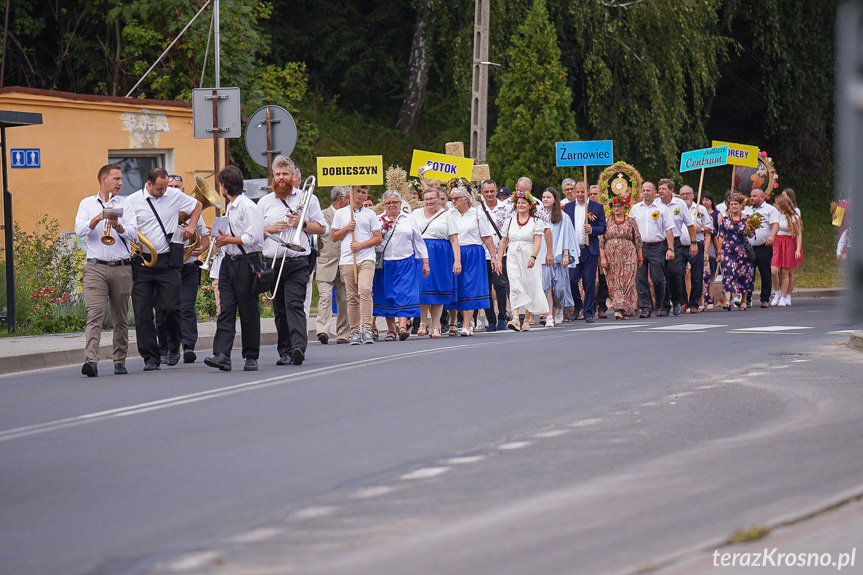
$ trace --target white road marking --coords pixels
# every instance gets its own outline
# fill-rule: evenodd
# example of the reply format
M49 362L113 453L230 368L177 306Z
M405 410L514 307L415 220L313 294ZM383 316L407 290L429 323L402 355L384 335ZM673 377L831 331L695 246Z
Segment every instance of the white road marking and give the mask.
M404 474L399 478L407 481L411 480L426 479L438 476L450 470L452 467L445 466L443 467L434 467L422 468L410 473Z
M726 380L721 380L720 383L739 383L745 381L742 379L724 379Z
M811 360L807 359L796 359L791 361L794 363L808 362Z
M644 327L649 324L639 324L615 324L602 326L581 328L577 328L564 330L568 332L589 331L606 331L613 330L626 329L640 327Z
M727 325L719 324L679 324L653 328L650 328L654 331L696 331L717 328L728 327Z
M749 372L745 374L746 376L755 377L769 375L769 372L757 371L752 371L754 372Z
M551 430L543 432L538 433L533 435L534 438L552 438L561 436L566 434L570 431L566 430L558 429L560 430Z
M827 331L826 335L850 335L859 330L849 329L847 329L849 330L840 330L828 332Z
M351 497L358 499L365 499L383 496L396 490L394 487L386 486L374 486L361 489L354 493Z
M212 551L189 553L167 563L166 566L169 570L176 571L188 571L201 568L219 557L219 553Z
M568 427L580 428L581 427L587 427L601 422L603 420L600 418L589 418L591 419L587 419L571 422Z
M475 463L485 459L487 457L484 455L477 455L475 456L467 456L451 458L445 461L444 463L450 465L457 465Z
M300 510L294 513L291 517L298 520L311 519L323 517L332 514L336 508L331 506L319 506L317 507L312 507Z
M259 528L233 537L228 540L229 543L244 544L257 543L273 537L280 534L283 530L275 528Z
M768 366L768 369L786 369L792 367L788 365L775 365L773 366Z
M758 326L760 327L740 328L730 330L731 333L737 333L741 332L750 333L773 333L809 329L813 329L812 327L806 326Z
M521 441L517 442L511 442L503 444L497 448L503 450L512 450L521 449L531 445L532 442L528 441Z

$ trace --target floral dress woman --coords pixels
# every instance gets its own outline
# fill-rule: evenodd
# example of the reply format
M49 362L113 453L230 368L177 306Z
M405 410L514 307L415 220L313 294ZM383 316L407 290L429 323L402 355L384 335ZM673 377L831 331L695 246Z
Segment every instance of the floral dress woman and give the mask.
M723 281L723 291L727 293L740 294L754 290L754 266L748 255L744 242L747 233L746 222L747 218L743 216L736 220L730 215L726 215L722 219L718 229L717 235L724 238L719 259L722 271Z
M621 222L613 216L607 219L606 235L600 237L600 247L604 252L608 266L606 270L606 279L611 303L610 308L617 312L622 311L624 315L633 316L639 309L637 300L636 275L638 267L638 258L642 245L641 237L636 222L628 216Z

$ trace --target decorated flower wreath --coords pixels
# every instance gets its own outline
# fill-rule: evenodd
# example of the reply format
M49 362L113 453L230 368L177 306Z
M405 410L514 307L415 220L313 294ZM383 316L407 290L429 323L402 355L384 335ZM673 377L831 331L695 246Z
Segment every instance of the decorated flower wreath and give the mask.
M620 205L624 207L627 217L631 208L631 196L613 196L605 207L606 218L611 218L613 213L611 208L616 205Z
M522 198L527 200L531 208L535 208L537 206L538 202L530 192L525 191L515 190L510 196L513 206L515 206L518 199Z
M611 194L615 196L627 196L631 199L635 199L640 191L643 180L639 172L632 166L621 161L615 163L604 170L601 174L598 183L601 192L600 198L603 203L608 204Z
M476 191L474 185L470 181L462 177L454 178L445 183L448 195L455 188L460 187L464 187L470 191L474 196Z
M765 193L767 200L771 200L770 196L774 193L773 190L779 188L779 182L778 184L779 177L776 171L774 162L772 158L768 156L766 151L760 151L760 161L767 165L767 175L768 179Z

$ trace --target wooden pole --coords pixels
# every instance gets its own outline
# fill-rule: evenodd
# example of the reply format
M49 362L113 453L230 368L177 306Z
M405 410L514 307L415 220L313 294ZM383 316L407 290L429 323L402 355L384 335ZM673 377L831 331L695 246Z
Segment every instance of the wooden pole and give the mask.
M585 217L584 224L588 224L588 218L589 196L588 192L589 188L587 178L587 167L586 164L583 168L583 178L585 190Z
M696 207L696 219L698 214L698 205L700 205L701 198L702 192L702 188L705 170L705 168L701 168L701 172L697 196Z
M354 187L352 184L350 187L350 216L351 222L354 222ZM356 252L352 251L353 257L353 272L355 284L355 286L358 282L358 273L356 256ZM355 230L351 230L351 239L352 243L355 242Z
M735 168L732 164L731 175L731 192L734 193L735 189ZM703 173L702 176L703 178Z

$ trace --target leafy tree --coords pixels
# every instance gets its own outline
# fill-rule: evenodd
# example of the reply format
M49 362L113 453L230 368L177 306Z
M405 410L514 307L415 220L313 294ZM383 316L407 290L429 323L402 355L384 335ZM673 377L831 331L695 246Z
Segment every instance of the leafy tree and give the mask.
M498 125L489 142L489 163L499 181L514 184L517 178L528 175L536 183L547 183L558 180L558 170L554 168L554 142L578 139L571 109L572 97L566 82L566 73L561 66L556 32L551 24L544 0L536 0L512 38L506 69L497 101L500 111Z

